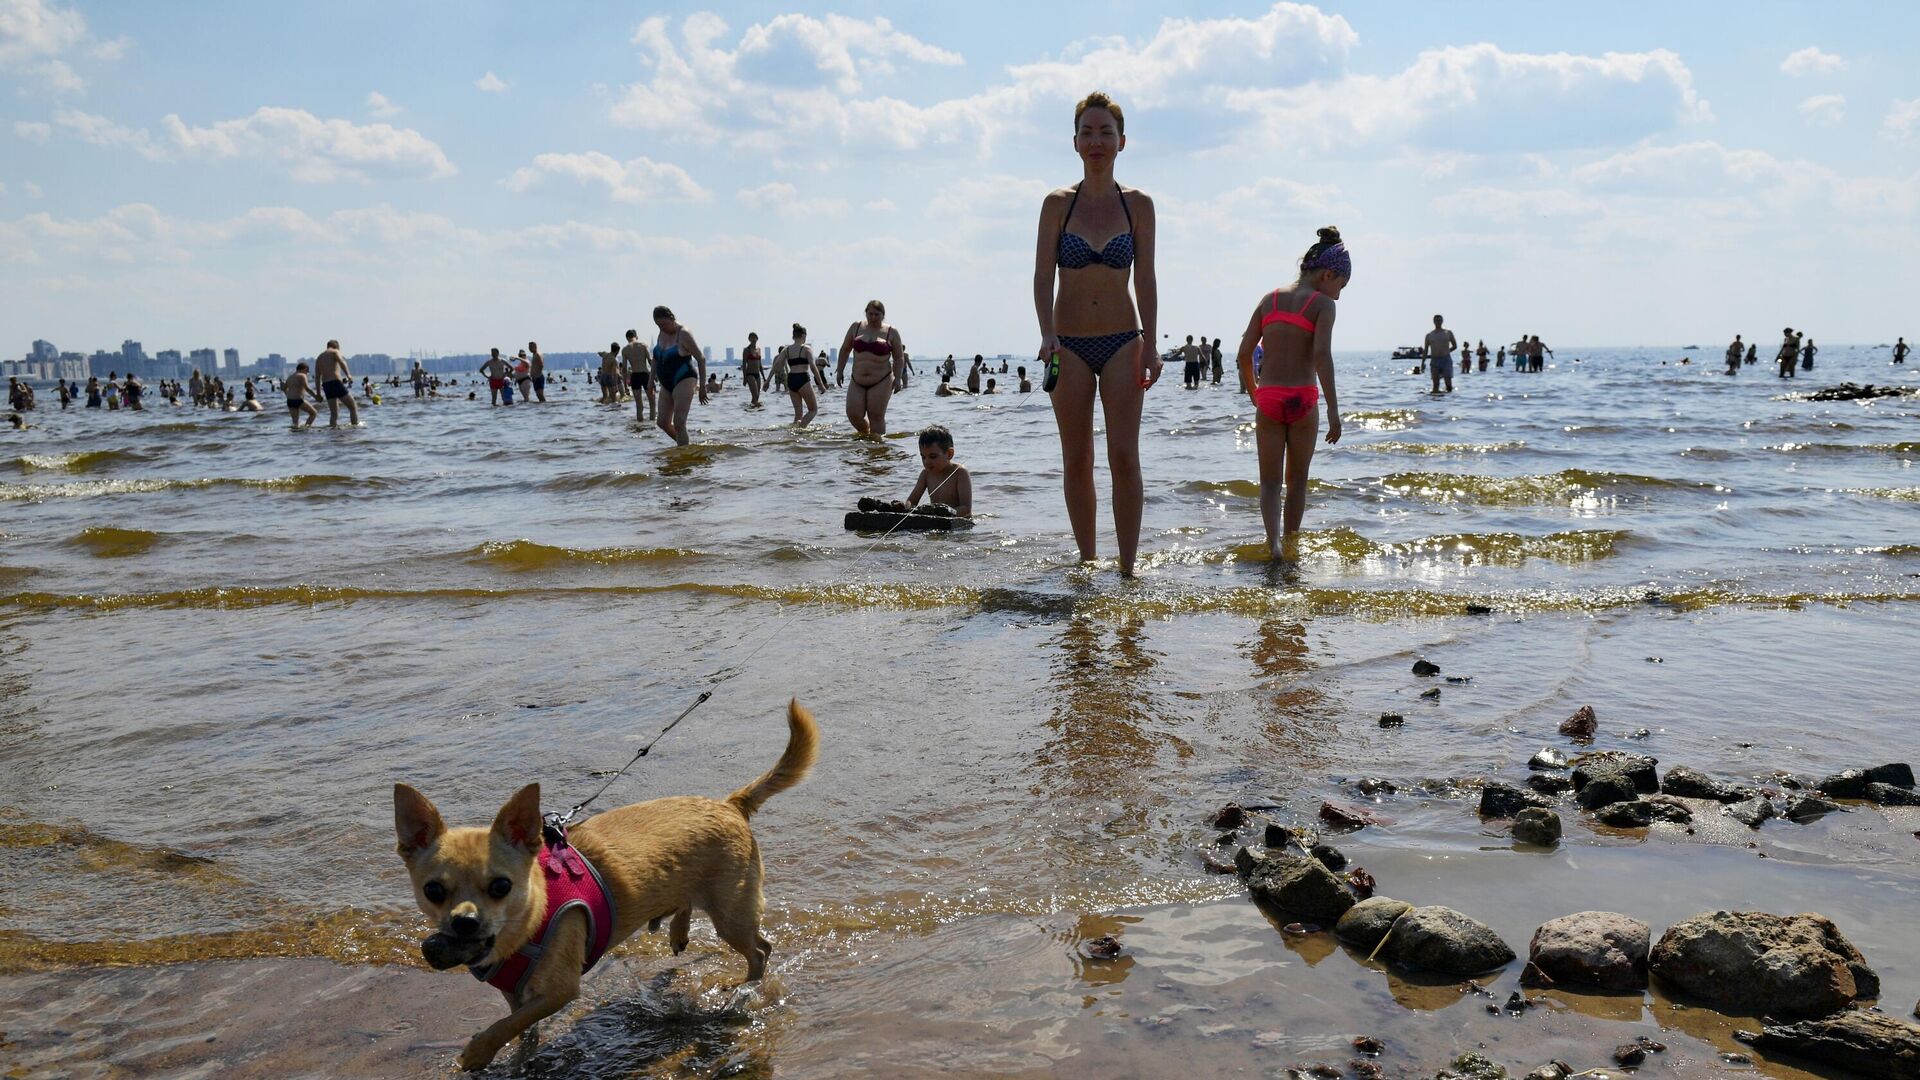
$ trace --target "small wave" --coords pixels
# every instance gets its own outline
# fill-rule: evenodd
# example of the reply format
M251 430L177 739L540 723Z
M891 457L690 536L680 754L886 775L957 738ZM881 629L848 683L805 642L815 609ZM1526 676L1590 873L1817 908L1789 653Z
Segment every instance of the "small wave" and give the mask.
M62 484L22 484L0 483L0 501L23 501L36 502L51 498L77 498L228 487L278 491L303 492L347 485L384 486L384 482L373 478L357 479L340 475L311 474L267 479L232 478L212 478L193 480L167 479L130 479L85 481Z
M1343 526L1299 533L1296 550L1301 558L1355 561L1376 558L1410 559L1432 557L1462 560L1470 564L1512 564L1534 559L1571 563L1586 562L1612 557L1616 546L1632 536L1627 530L1576 530L1536 536L1508 532L1451 534L1381 544ZM1265 543L1240 544L1224 551L1169 552L1146 560L1148 567L1165 563L1194 562L1237 562L1264 563L1271 560Z
M1431 456L1479 454L1500 452L1525 448L1525 443L1521 441L1508 441L1488 443L1425 443L1398 441L1387 441L1375 443L1353 445L1347 449L1360 452L1405 454Z
M1418 410L1409 408L1349 412L1342 414L1342 421L1363 430L1386 431L1402 430L1419 422Z
M469 551L470 561L489 564L513 571L533 571L568 565L613 565L691 560L704 557L704 553L688 549L656 548L627 548L577 549L547 545L524 539L509 541L489 541Z
M1893 557L1907 557L1920 555L1920 544L1894 544L1878 547L1872 547L1857 549L1859 554L1875 554Z
M1768 449L1783 453L1828 453L1833 454L1866 453L1902 455L1920 455L1920 441L1905 441L1894 443L1870 444L1818 443L1800 443L1790 442L1768 447Z
M1847 493L1910 502L1920 502L1920 487L1906 487L1904 488L1866 488L1844 489Z
M161 541L161 534L147 530L100 526L88 528L68 540L70 546L80 548L99 558L125 557L144 553Z
M585 491L606 488L621 488L641 485L651 482L652 478L650 474L638 472L592 472L556 475L536 485L543 490L567 492Z
M1183 494L1224 495L1237 498L1257 500L1260 496L1260 485L1257 480L1236 479L1224 481L1199 480L1182 483L1175 490ZM1317 480L1309 480L1309 491L1327 492L1340 490L1339 485Z
M16 466L22 471L88 472L122 463L136 463L151 460L147 455L131 450L107 449L103 450L57 454L35 454L23 455L15 459Z
M1672 489L1725 490L1715 484L1628 474L1570 469L1553 474L1515 477L1497 477L1426 472L1393 473L1381 479L1382 486L1408 496L1442 502L1471 502L1492 505L1554 504L1590 496L1596 492L1641 489Z

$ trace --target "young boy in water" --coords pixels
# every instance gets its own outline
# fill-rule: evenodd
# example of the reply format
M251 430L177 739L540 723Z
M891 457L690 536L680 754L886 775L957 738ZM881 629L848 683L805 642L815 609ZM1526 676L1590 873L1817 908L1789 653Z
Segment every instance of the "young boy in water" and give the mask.
M286 378L282 384L290 414L292 429L297 430L302 426L300 420L303 411L306 416L305 426L311 427L317 419L317 411L306 399L313 389L309 375L309 364L303 361L298 363L294 374Z
M958 516L971 517L971 483L969 471L957 462L953 437L943 425L933 425L920 432L918 438L923 469L908 500L910 506L918 506L923 495L932 503L942 503L952 507Z

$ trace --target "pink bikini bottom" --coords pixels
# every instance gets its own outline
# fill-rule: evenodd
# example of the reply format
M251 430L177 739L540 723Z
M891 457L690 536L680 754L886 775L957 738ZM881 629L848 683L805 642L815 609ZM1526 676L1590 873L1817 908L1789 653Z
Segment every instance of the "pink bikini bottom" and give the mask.
M1254 390L1254 401L1260 413L1277 422L1290 423L1304 419L1313 413L1319 400L1319 388L1314 385L1299 386L1257 386Z

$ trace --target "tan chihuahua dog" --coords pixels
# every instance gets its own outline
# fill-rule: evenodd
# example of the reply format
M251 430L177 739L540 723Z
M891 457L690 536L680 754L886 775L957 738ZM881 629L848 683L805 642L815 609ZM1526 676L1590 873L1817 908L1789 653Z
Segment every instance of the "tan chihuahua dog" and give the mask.
M526 785L503 806L490 828L447 828L431 801L410 786L396 783L394 794L398 851L407 866L419 908L437 921L439 931L423 943L424 958L438 971L465 963L480 972L499 971L525 947L535 956L514 989L503 988L511 1014L472 1037L456 1063L465 1070L484 1069L515 1036L523 1036L514 1060L522 1063L538 1045L537 1023L575 999L588 961L644 927L671 915L669 942L676 955L686 947L692 908L706 911L720 937L748 960L747 982L761 979L772 945L758 933L763 907L761 857L747 820L767 799L803 781L817 757L818 731L811 714L795 701L788 706L789 743L773 769L721 801L700 797L671 797L630 805L591 817L567 833L561 854L581 867L570 876L603 884L612 926L600 927L593 906L576 903L560 909L547 927L549 851L544 852L539 785Z

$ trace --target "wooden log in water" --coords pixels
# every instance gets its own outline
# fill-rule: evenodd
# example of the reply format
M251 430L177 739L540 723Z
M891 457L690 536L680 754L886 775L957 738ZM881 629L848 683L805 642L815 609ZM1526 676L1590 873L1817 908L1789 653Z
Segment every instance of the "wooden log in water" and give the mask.
M843 526L849 531L884 533L890 531L946 531L971 528L973 523L970 518L919 513L900 513L888 511L855 511L847 512Z

